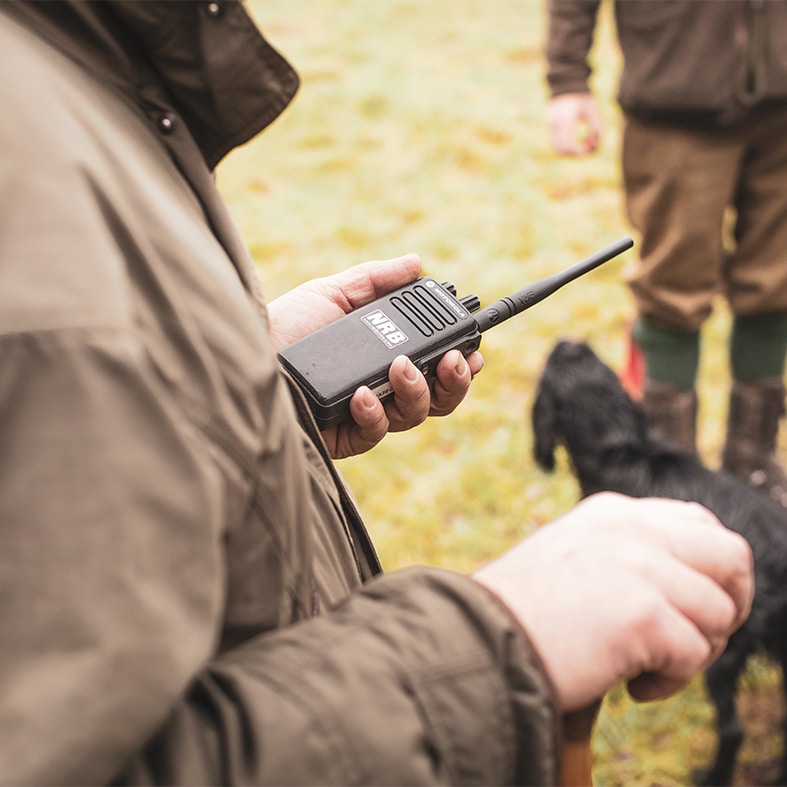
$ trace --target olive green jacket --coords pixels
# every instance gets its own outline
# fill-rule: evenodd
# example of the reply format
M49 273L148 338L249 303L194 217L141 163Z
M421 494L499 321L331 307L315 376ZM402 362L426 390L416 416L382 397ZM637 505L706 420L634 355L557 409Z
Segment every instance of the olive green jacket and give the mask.
M619 104L628 113L646 120L672 119L727 124L745 116L750 107L766 102L787 102L787 3L777 0L613 0L615 24L623 59L618 92ZM548 30L545 45L548 85L552 96L574 92L587 92L591 66L588 56L592 45L600 0L545 0L548 13Z
M371 542L300 397L282 374L267 332L266 315L250 258L215 188L212 170L225 153L252 137L280 113L297 89L297 77L236 3L5 3L0 3L0 703L0 779L3 783L322 784L550 783L555 777L559 745L552 691L528 639L497 600L466 576L421 568L382 576Z

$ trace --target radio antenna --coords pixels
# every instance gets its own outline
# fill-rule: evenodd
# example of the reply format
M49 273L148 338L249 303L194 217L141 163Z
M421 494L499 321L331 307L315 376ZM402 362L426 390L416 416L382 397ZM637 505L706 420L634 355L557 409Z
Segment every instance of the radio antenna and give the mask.
M542 279L486 307L474 315L480 331L483 332L538 303L566 284L606 262L633 246L634 240L627 235L562 271Z

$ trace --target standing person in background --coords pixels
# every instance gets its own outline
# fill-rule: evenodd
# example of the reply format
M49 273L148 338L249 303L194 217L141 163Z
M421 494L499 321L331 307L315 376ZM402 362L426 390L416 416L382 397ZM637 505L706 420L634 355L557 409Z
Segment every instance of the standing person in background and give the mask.
M640 262L628 280L637 309L632 338L644 356L643 402L651 427L689 450L696 451L697 392L701 329L719 292L725 296L732 313L729 358L732 380L722 466L787 506L787 478L775 454L779 424L784 412L784 377L787 342L787 3L770 0L678 0L674 2L626 0L613 6L623 63L617 98L623 111L622 171L626 205L631 223L641 235ZM600 0L548 0L546 55L549 92L548 125L554 149L565 155L586 155L599 146L602 130L599 110L589 87L589 58Z

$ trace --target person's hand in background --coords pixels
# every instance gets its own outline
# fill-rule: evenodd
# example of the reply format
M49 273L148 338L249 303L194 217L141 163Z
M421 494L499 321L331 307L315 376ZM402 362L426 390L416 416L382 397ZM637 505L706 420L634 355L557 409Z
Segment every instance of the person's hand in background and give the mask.
M547 108L547 122L552 146L559 154L571 156L583 156L591 153L599 147L603 130L603 125L596 100L591 93L566 93L551 99Z

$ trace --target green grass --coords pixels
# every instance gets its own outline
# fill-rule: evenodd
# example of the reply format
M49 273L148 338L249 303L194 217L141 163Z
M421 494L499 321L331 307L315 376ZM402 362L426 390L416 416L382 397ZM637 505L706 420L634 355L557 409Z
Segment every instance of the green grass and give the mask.
M219 168L219 183L255 256L266 295L272 298L301 281L365 260L418 251L429 274L454 282L460 294L475 292L484 304L565 267L630 230L623 211L618 172L618 112L614 100L618 58L609 18L605 15L594 52L594 85L603 111L607 132L602 150L591 158L570 160L553 155L546 132L542 48L544 25L541 0L267 0L250 4L266 35L298 69L303 85L291 108L267 131L231 157ZM369 454L340 463L366 519L388 570L418 562L469 571L572 506L579 492L562 455L556 473L546 476L532 463L529 415L535 382L548 352L558 337L587 339L613 368L622 367L631 305L622 274L635 257L631 251L483 337L486 367L458 412L407 433L392 435ZM712 716L699 681L686 692L662 703L637 707L618 689L605 702L595 740L597 785L688 784L692 768L706 762L714 745ZM726 312L720 307L706 328L702 362L700 446L708 461L717 463L726 406ZM752 697L774 677L761 665L746 680ZM764 748L772 760L774 743L766 729ZM762 761L761 749L747 756ZM755 770L740 777L750 784Z

